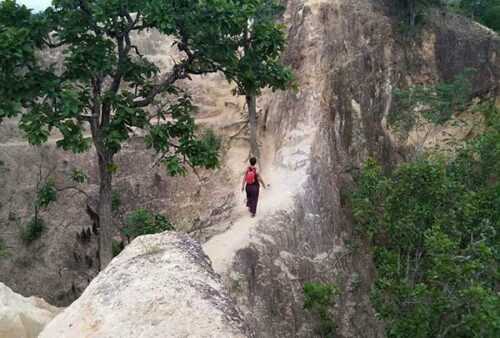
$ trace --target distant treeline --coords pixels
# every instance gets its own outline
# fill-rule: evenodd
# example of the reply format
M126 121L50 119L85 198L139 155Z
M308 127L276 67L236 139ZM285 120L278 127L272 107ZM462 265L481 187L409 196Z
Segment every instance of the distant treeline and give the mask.
M490 28L500 33L500 0L394 0L399 11L401 11L404 23L412 27L416 26L420 21L427 8L432 7L442 7L459 13L469 17Z

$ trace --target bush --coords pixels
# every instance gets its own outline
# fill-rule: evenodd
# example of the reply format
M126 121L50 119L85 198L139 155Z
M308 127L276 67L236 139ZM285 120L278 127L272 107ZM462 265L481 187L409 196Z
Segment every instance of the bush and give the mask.
M129 214L126 220L126 226L123 230L124 234L131 238L134 238L142 235L159 233L165 231L174 230L174 226L169 222L167 218L159 214L154 214L147 210L143 209L139 209Z
M317 330L322 337L334 337L336 326L330 315L329 310L332 305L334 296L338 294L338 291L334 285L330 284L325 284L310 282L306 282L303 287L304 297L304 309L310 312L314 316L316 317L319 323Z
M82 170L78 169L73 169L71 176L72 179L75 183L82 184L88 181L88 177Z
M500 0L455 0L452 5L452 7L462 14L466 15L495 31L500 32Z
M500 241L500 182L498 178L500 171L500 114L493 109L487 117L488 127L484 134L457 150L456 157L448 161L426 158L402 165L389 175L384 175L380 167L372 160L367 163L358 180L358 190L353 194L352 202L357 231L369 237L374 250L374 258L378 276L373 287L372 299L377 312L387 323L387 337L492 337L498 337L500 332L500 297L497 291L499 277Z
M45 228L45 223L41 218L33 217L25 226L22 230L21 233L21 238L28 244L40 238L41 235Z
M53 180L48 180L39 190L37 194L37 205L43 208L46 208L51 202L56 201L57 195L57 191L55 187L55 184Z

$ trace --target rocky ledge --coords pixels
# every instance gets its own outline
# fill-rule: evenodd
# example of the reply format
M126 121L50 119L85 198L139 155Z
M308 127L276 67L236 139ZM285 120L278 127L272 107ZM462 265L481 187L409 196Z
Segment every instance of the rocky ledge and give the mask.
M0 282L0 338L33 338L37 337L47 323L55 317L61 310L58 308L50 305L40 298L36 297L27 298L15 293L9 288Z
M207 337L248 337L253 335L247 331L239 312L223 290L220 278L213 270L207 257L198 243L186 235L170 232L160 234L143 236L136 239L99 274L91 283L80 298L49 323L39 338L80 337Z

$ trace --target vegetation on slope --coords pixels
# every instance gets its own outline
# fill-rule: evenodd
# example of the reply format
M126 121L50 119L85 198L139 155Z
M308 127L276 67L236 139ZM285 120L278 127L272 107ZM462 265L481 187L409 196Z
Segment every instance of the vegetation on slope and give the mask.
M427 10L432 7L437 7L459 13L468 17L500 33L500 0L393 0L395 6L400 14L402 26L411 29L423 21Z
M496 32L500 32L500 0L458 0L456 1L450 1L451 6L460 12L488 27L496 31Z
M485 113L488 126L482 135L464 144L451 159L446 160L437 156L423 156L410 163L404 163L391 173L384 174L380 166L372 160L367 162L359 179L359 186L352 199L354 214L358 231L368 236L373 247L374 259L378 274L373 290L373 302L382 319L387 323L387 337L498 337L500 333L500 297L498 292L500 248L500 163L500 112L491 104Z

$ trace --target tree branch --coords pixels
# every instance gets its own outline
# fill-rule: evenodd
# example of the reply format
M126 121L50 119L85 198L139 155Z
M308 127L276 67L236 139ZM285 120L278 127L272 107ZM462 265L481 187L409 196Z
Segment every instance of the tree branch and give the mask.
M164 91L174 84L177 80L184 79L188 76L187 70L190 62L192 62L191 60L187 60L182 63L178 64L174 66L172 71L164 75L164 77L162 81L156 85L154 85L149 93L142 100L134 101L132 106L136 108L149 106L153 102L157 95Z
M97 24L94 19L94 17L91 10L90 10L88 2L85 0L79 0L79 4L82 11L85 13L89 20L89 23L94 31L99 36L103 34L101 29Z
M219 71L224 71L221 67L214 62L207 63L209 67L202 69L192 69L193 66L199 58L198 54L193 52L189 49L188 36L180 25L179 31L181 36L181 41L177 42L178 49L186 54L187 58L178 64L175 64L171 72L165 74L162 81L153 87L149 93L142 100L134 101L133 107L145 107L152 103L157 95L163 92L171 86L178 80L189 78L189 74L199 75Z
M62 192L68 190L74 190L86 196L87 199L90 199L90 197L87 192L86 192L82 189L76 186L65 186L67 187L57 188L56 189L57 192Z

